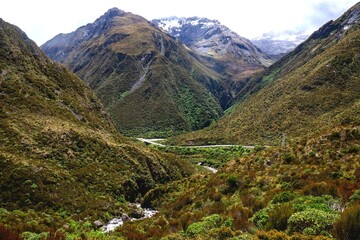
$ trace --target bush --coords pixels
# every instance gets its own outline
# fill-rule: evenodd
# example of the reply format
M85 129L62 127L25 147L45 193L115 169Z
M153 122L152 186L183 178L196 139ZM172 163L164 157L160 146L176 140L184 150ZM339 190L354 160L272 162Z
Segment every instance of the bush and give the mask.
M300 232L306 235L317 235L321 234L325 235L329 235L328 231L330 231L332 227L337 215L335 214L316 209L309 209L304 211L295 213L288 219L288 224L290 228L290 232Z
M261 230L256 233L256 236L261 240L288 240L290 239L288 235L282 232L279 232L275 230L267 231L269 232L263 231Z
M284 192L283 192L276 194L273 198L271 202L274 204L279 203L283 203L288 202L294 199L297 195L297 194L292 192L286 191Z
M296 160L296 157L293 155L289 153L287 153L283 156L283 159L284 163L289 164L290 164Z
M333 197L338 197L339 195L336 186L333 186L335 185L324 182L319 182L321 183L311 183L305 187L303 188L303 192L305 195L320 196L325 195L329 195Z
M234 175L230 175L227 179L226 183L227 182L228 187L232 189L237 187L238 185L237 177Z
M359 202L360 198L360 189L358 190L356 190L353 195L349 198L349 203L352 204L358 202Z
M265 226L265 230L269 230L274 229L281 231L287 230L288 220L295 212L295 210L291 204L287 203L284 204L280 204L275 206L273 209L269 210L268 215L268 220Z
M0 240L19 240L24 239L20 237L19 234L16 233L4 227L4 226L0 224Z
M233 219L232 224L232 228L235 230L240 230L245 231L249 230L251 225L249 221L249 219L252 215L252 211L249 209L245 207L239 206L234 206L234 207L230 209L229 213L232 219Z
M209 235L210 239L224 240L229 239L235 235L233 231L229 227L225 226L221 226L220 228L217 228L210 230Z
M347 208L340 216L336 221L334 225L334 228L333 233L336 239L343 240L359 240L360 238L360 204L357 204L357 205Z
M201 222L196 222L190 225L189 226L186 231L186 234L191 237L197 236L200 235L205 234L212 229L220 227L223 220L221 216L217 214L214 214L204 218L203 219Z

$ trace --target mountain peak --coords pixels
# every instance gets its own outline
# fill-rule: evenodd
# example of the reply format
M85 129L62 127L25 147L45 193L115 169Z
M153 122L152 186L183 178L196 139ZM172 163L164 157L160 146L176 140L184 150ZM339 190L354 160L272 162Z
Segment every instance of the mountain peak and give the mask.
M209 56L218 59L231 59L231 62L240 61L238 65L244 65L262 67L270 65L273 61L252 44L248 39L240 36L221 23L217 20L211 20L207 18L192 17L188 18L184 18L170 17L171 18L156 19L151 22L161 28L197 53L203 56ZM244 68L240 68L240 72L243 72Z
M123 16L125 13L125 11L119 9L115 7L110 9L106 12L105 13L102 17L99 18L105 17L108 18L112 18L116 16Z
M95 26L99 25L103 25L103 24L108 22L112 20L115 17L121 17L125 15L125 13L124 11L119 9L115 7L110 9L106 12L93 23Z

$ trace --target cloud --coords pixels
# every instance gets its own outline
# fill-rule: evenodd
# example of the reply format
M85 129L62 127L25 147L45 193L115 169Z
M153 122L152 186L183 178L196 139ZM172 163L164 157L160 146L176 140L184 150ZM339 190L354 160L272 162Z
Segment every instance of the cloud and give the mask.
M303 0L299 1L279 0L220 0L183 0L179 1L159 0L104 0L100 1L94 0L64 0L60 1L50 0L34 0L30 1L18 0L12 0L1 3L0 17L9 22L18 26L27 33L29 37L35 40L38 44L42 44L57 34L70 32L85 24L92 22L112 7L117 7L123 10L138 14L148 19L172 16L192 16L207 17L211 19L216 19L234 31L245 37L252 38L266 32L277 31L316 29L331 19L335 19L358 1L356 0Z

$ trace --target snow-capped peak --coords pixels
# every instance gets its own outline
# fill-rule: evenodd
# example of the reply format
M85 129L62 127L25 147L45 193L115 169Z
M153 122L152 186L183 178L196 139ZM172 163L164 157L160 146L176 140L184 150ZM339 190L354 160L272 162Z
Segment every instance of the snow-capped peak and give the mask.
M176 32L180 30L180 28L181 28L186 25L199 26L202 28L207 28L215 26L221 24L216 20L211 20L206 18L192 17L188 18L182 17L167 17L169 18L156 19L152 21L153 23L172 35L176 35Z

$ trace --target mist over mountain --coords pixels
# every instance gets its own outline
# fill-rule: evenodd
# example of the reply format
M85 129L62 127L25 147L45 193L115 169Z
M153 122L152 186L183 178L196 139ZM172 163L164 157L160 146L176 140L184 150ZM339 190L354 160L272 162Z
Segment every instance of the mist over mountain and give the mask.
M256 38L250 40L265 53L278 59L294 49L308 38L309 34L302 32L289 32L277 33L269 32L271 33L266 33Z

